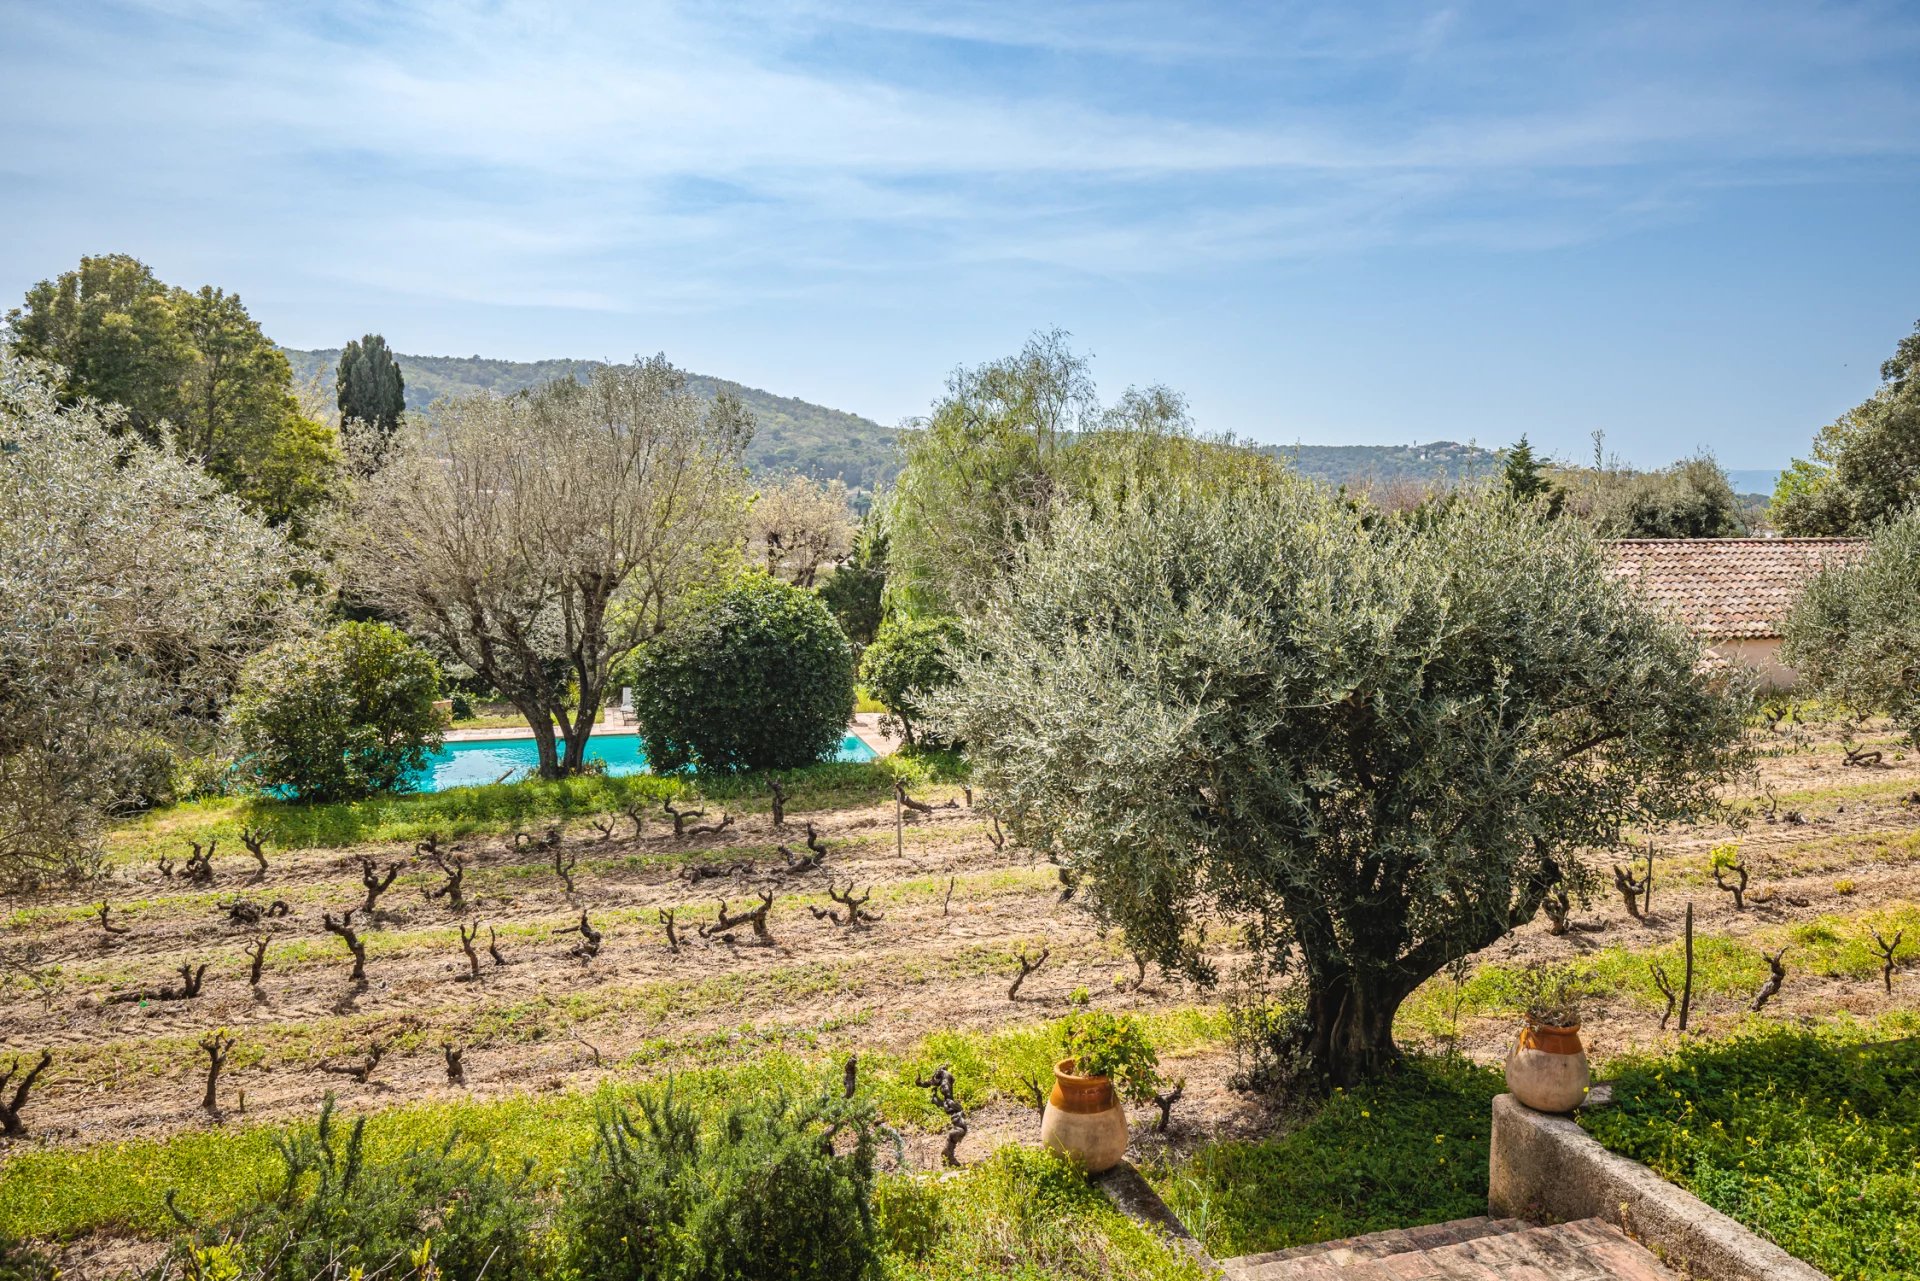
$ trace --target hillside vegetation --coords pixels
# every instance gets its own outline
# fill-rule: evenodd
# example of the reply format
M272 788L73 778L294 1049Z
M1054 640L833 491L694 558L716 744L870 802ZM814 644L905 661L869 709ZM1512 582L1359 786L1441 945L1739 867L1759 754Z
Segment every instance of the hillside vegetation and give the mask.
M857 493L869 494L899 471L894 430L862 416L704 375L689 374L689 385L705 396L728 390L741 397L757 418L758 430L748 455L749 466L758 473L795 472L821 479L840 479ZM1470 444L1437 441L1412 445L1283 445L1262 447L1263 451L1289 461L1305 476L1331 484L1401 481L1449 482L1492 475L1502 466L1497 451ZM584 377L600 362L562 358L536 361L400 354L408 410L425 411L436 399L484 391L504 395L564 376ZM327 398L332 396L340 349L301 350L284 348L298 382L318 381Z
M704 375L688 374L689 387L707 397L726 390L738 395L756 417L757 431L748 451L748 465L757 473L797 472L820 479L839 479L858 494L868 494L897 471L893 430L861 416ZM396 355L404 376L407 409L424 412L438 398L486 392L505 395L563 377L584 377L601 362L565 359L525 362L472 357ZM331 400L340 349L284 349L299 383L318 379L324 394Z

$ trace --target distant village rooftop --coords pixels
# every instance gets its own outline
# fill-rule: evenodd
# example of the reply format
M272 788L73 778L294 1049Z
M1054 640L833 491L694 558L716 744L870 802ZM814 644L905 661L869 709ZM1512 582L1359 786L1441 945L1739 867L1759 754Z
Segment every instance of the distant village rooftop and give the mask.
M1739 538L1735 539L1638 539L1609 541L1614 577L1635 580L1650 602L1670 610L1690 628L1709 641L1767 640L1780 637L1782 624L1812 576L1828 563L1856 560L1868 545L1864 538Z

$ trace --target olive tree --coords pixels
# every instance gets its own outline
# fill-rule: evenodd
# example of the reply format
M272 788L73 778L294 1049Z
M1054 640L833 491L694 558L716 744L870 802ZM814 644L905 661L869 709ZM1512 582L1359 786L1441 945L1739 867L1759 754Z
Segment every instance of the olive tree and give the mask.
M62 405L55 372L0 350L0 886L23 886L92 868L102 818L164 795L175 752L207 747L240 662L299 621L300 603L287 584L296 562L283 535L246 510L198 465L125 429L124 411L87 402Z
M1915 744L1920 746L1920 510L1914 510L1875 529L1867 555L1855 562L1831 562L1812 579L1784 625L1783 659L1796 671L1804 690L1860 713L1887 713Z
M709 402L688 389L683 373L658 358L598 368L584 385L567 378L510 398L479 395L441 403L426 423L404 425L393 458L360 488L347 540L352 590L430 640L499 690L532 725L543 777L577 773L608 685L610 667L663 627L687 587L708 579L737 545L743 499L741 457L753 425L738 401L726 395Z
M953 652L956 680L936 703L944 727L969 743L975 775L1026 844L1057 856L1086 888L1092 909L1142 956L1208 978L1194 928L1215 912L1243 922L1254 953L1304 979L1308 1051L1335 1084L1374 1074L1394 1060L1393 1015L1422 981L1529 920L1557 885L1582 892L1591 878L1579 855L1710 808L1717 787L1741 767L1744 696L1710 682L1697 641L1607 579L1602 554L1586 532L1491 495L1469 496L1412 519L1362 513L1301 482L1249 476L1239 482L1145 487L1128 500L1056 510L1046 537L1025 544Z
M813 587L822 568L843 561L853 550L856 529L844 483L838 479L822 482L800 476L792 476L763 485L754 496L747 519L747 548L749 556L761 558L767 573L781 575L801 587Z

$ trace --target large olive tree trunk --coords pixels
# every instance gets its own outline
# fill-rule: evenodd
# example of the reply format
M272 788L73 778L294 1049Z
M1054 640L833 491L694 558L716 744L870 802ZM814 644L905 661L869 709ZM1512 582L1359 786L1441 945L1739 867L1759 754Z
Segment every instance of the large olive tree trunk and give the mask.
M1347 1087L1386 1071L1402 1058L1393 1038L1393 1020L1407 993L1397 984L1387 986L1357 982L1350 973L1308 985L1306 1050L1330 1085Z

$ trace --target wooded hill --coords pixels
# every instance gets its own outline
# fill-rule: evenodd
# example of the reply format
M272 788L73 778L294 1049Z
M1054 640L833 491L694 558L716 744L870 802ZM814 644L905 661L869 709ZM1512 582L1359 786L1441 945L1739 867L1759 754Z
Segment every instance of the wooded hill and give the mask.
M689 386L708 397L724 390L738 395L755 417L758 427L747 455L750 468L760 474L796 472L820 479L838 478L857 493L869 493L898 470L894 430L861 416L704 375L688 374ZM449 357L396 354L405 382L407 409L424 411L438 398L486 392L507 395L563 376L585 376L600 362L564 359L523 362L473 357ZM284 349L299 383L316 379L331 398L340 349Z
M857 493L869 494L898 471L895 430L862 416L705 375L689 374L689 385L706 396L728 389L743 399L759 425L748 454L748 465L759 474L795 472L821 479L839 478ZM1496 473L1502 463L1494 450L1447 441L1410 445L1262 445L1263 451L1290 461L1303 475L1331 484L1399 481L1448 482ZM559 377L584 376L600 362L566 359L527 362L471 357L399 355L409 410L424 410L441 397L487 392L506 395ZM340 349L300 350L285 349L299 383L317 379L331 398Z

